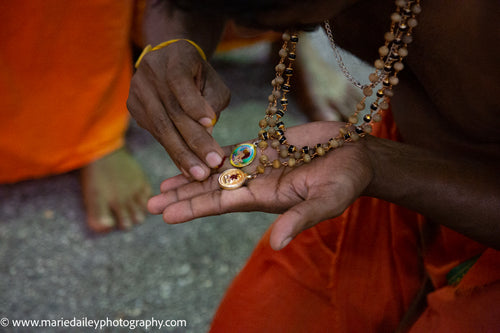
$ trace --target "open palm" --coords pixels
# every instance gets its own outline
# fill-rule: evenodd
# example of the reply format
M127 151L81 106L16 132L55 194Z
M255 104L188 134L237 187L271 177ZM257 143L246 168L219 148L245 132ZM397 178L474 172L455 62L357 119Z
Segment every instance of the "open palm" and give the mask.
M372 179L372 171L369 159L361 142L347 144L341 148L329 152L326 156L314 159L311 163L293 168L267 169L266 173L250 181L247 185L235 190L221 190L218 183L218 174L214 174L205 181L201 182L190 180L181 175L165 180L160 188L162 193L150 199L149 208L153 214L162 214L166 223L179 223L189 221L196 218L233 212L258 211L283 214L274 222L270 245L275 249L281 249L300 232L326 219L338 216L363 192ZM334 122L315 122L287 129L287 139L291 142L312 145L318 142L326 142L333 133L337 133L341 124ZM233 147L226 147L226 153L229 154ZM275 152L269 149L269 155Z

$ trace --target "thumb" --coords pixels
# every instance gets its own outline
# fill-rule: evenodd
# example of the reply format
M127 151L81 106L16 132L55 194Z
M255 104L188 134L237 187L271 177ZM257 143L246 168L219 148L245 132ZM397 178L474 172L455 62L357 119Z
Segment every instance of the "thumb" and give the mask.
M272 226L272 229L270 237L270 245L275 250L281 250L294 238L301 232L313 226L322 221L332 217L332 211L327 207L331 207L324 198L317 198L304 201L294 206L276 219Z

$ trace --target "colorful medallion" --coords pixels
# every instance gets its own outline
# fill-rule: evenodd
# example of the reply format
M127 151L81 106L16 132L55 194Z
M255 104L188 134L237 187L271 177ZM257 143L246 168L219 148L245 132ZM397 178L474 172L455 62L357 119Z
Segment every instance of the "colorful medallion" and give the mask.
M254 159L256 155L256 145L249 143L245 143L237 146L233 151L231 155L230 162L234 167L241 168L250 164Z
M246 180L248 175L239 169L228 169L221 173L218 179L221 188L224 189L229 190L236 189L240 187L244 184Z

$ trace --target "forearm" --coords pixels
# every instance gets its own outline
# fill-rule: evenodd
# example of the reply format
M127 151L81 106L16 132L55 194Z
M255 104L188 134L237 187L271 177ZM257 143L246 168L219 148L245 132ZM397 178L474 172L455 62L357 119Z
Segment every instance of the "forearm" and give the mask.
M146 5L143 22L143 37L146 44L156 45L170 39L183 38L192 40L200 46L208 57L212 55L216 48L224 28L225 22L224 17L213 15L209 16L195 11L186 11L178 8L170 0L147 0Z
M364 194L395 203L421 213L432 221L448 227L488 246L500 249L500 182L498 176L499 162L484 163L472 160L461 159L436 153L415 147L387 140L370 137L365 141L374 172L373 180Z

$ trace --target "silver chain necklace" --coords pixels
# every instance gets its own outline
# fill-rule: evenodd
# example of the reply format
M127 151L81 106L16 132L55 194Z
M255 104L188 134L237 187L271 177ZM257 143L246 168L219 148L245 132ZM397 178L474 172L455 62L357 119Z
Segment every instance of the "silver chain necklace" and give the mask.
M352 84L356 87L362 90L367 87L374 86L378 84L384 79L384 75L380 75L378 80L375 82L367 84L363 84L358 81L349 71L343 60L339 50L335 42L333 35L332 29L329 23L329 20L325 20L324 23L325 30L338 65L342 73L347 79Z

